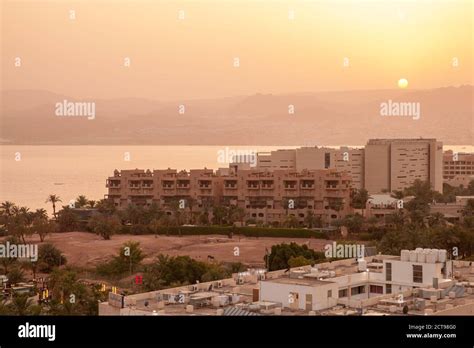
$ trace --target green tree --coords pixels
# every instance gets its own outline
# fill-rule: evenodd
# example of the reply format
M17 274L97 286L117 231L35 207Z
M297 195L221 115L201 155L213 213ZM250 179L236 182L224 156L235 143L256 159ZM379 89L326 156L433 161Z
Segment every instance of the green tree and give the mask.
M60 250L50 243L46 243L39 246L38 251L38 266L40 271L48 273L52 271L55 268L66 264L67 260Z
M284 226L291 228L295 228L299 226L298 220L295 216L291 214L292 215L288 215L285 217Z
M307 227L310 228L316 227L318 228L322 227L322 221L321 217L317 216L316 217L314 213L312 210L308 210L306 215L304 221Z
M14 295L11 303L11 307L13 311L16 315L23 316L29 314L31 314L32 310L33 310L34 304L33 300L29 298L28 294L17 294L15 295Z
M317 252L311 249L309 249L307 245L299 245L295 243L287 244L283 243L281 244L273 245L270 254L265 255L264 259L270 271L288 268L290 267L289 260L292 258L297 258L301 256L312 263L317 263L325 260L325 256L323 252Z
M223 223L228 215L228 212L226 207L222 206L217 206L213 207L213 216L212 220L213 224L218 225L223 225Z
M468 199L466 203L466 205L463 210L463 216L470 216L468 217L474 216L474 199ZM474 181L471 181L472 184Z
M74 207L77 208L83 208L87 206L89 201L86 196L82 195L81 195L76 198L76 199Z
M87 226L95 233L101 236L105 240L111 239L111 236L115 234L120 231L122 225L118 217L114 216L109 216L100 214L92 217Z
M291 268L304 266L306 265L310 265L314 263L314 260L310 259L307 259L303 256L299 256L295 257L290 257L289 261L288 259L288 264Z
M32 229L34 233L37 233L40 238L40 241L43 242L48 234L55 232L57 229L57 223L54 221L46 219L42 217L36 217L33 221L32 225Z
M364 213L366 206L367 202L370 198L370 196L367 190L365 189L356 189L353 194L352 196L351 203L352 207L358 209L362 209L362 214L364 217Z
M59 232L68 232L75 231L78 227L78 218L76 214L68 207L70 206L64 206L62 210L57 214L58 228Z
M120 249L119 254L117 258L119 264L131 267L131 273L135 267L139 265L144 258L144 255L140 246L140 242L129 241L124 243Z
M98 212L104 215L114 215L117 211L117 209L113 201L108 199L102 199L95 204L96 209L97 207Z
M2 266L4 274L8 274L10 267L12 267L17 261L17 257L0 257L0 265ZM6 246L7 243L12 244L19 244L19 242L18 238L14 236L9 236L4 242Z
M10 284L16 284L22 282L26 281L25 280L24 274L20 267L12 267L7 274L8 279Z

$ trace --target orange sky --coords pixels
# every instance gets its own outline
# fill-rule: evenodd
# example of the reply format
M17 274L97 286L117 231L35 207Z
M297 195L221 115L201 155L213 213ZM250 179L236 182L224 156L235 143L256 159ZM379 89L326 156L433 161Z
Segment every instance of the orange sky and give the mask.
M86 98L144 97L162 100L217 97L259 93L286 93L333 90L396 88L398 78L408 78L410 88L427 88L473 83L473 0L399 0L376 0L252 1L246 0L232 1L147 1L143 0L45 1L2 0L2 89L41 89ZM123 66L124 57L130 57L132 65L128 68ZM15 57L22 57L22 67L14 67ZM76 20L69 20L69 10L76 10ZM240 68L233 67L234 56L240 58ZM344 57L349 58L349 68L343 68ZM454 57L460 62L458 68L451 65ZM180 10L184 11L185 20L177 19ZM290 10L294 10L294 20L289 19Z

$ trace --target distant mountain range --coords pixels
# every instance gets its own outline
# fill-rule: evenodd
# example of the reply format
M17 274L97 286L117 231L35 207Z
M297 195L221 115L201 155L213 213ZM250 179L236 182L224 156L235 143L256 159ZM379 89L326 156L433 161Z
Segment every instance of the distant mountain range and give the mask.
M474 86L467 85L425 90L380 90L325 92L280 95L262 94L214 99L190 100L171 102L136 98L120 99L78 99L45 91L29 90L9 90L1 92L0 139L1 144L110 145L313 145L365 144L368 138L384 138L433 137L451 145L474 145ZM419 102L422 115L418 121L408 117L385 117L380 115L380 104L389 100L400 102ZM85 117L57 117L54 106L64 100L75 102L96 102L96 118L90 121ZM183 115L178 112L180 103L186 107ZM294 114L289 114L289 105L294 105Z

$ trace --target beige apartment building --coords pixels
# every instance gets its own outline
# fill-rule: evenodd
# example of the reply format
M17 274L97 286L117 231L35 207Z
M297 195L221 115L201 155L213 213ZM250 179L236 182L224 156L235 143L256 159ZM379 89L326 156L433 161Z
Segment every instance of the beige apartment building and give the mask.
M336 169L342 172L346 172L352 177L352 188L356 189L360 189L364 187L364 149L341 147L339 149L323 147L302 147L302 148L283 150L261 153L257 153L257 169L266 170L291 169L300 172L304 170Z
M372 194L402 190L412 185L415 180L429 181L436 191L442 192L443 176L443 150L442 143L432 139L370 139L364 148L357 148L341 147L337 149L322 147L306 147L288 150L280 150L257 154L257 168L266 170L291 169L298 171L306 170L334 169L347 173L352 177L352 189L360 189L364 188ZM474 161L460 156L460 160L455 165L454 173L474 173Z
M442 186L443 182L442 173L443 145L435 139L370 139L365 147L365 189L371 193L391 192L397 190L402 190L412 185L415 180L429 181L435 191L442 192Z
M461 186L467 187L470 181L474 179L474 153L455 153L451 150L449 150L444 152L443 159L443 178L444 182L452 186Z
M115 171L113 176L108 178L106 184L108 191L106 198L112 200L118 208L123 208L130 204L148 206L155 203L170 214L173 203L184 202L180 208L195 213L207 211L212 216L213 205L236 206L243 208L246 216L244 221L251 220L264 224L281 225L292 215L301 225L310 212L326 223L346 215L351 211L350 204L351 178L347 173L330 170L301 171L285 170L265 171L256 169L238 170L227 169L215 171L207 169L186 171L164 170L145 171L140 169Z

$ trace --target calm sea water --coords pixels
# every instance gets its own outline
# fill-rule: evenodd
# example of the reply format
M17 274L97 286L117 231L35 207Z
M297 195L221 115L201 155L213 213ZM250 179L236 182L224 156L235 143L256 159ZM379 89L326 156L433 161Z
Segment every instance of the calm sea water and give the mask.
M179 169L197 169L205 167L213 169L227 166L227 163L219 163L219 151L226 151L226 146L21 146L0 146L0 201L8 200L31 209L44 208L52 214L52 208L50 203L45 203L48 195L53 193L60 196L64 204L80 195L84 195L90 199L99 200L107 193L105 182L107 177L113 175L114 169L164 169L168 168ZM227 146L228 150L269 151L281 148L291 148L287 146ZM474 152L474 146L445 146L445 149L451 149L455 151ZM125 152L130 153L130 161L125 160ZM17 161L15 157L19 154L22 158Z

